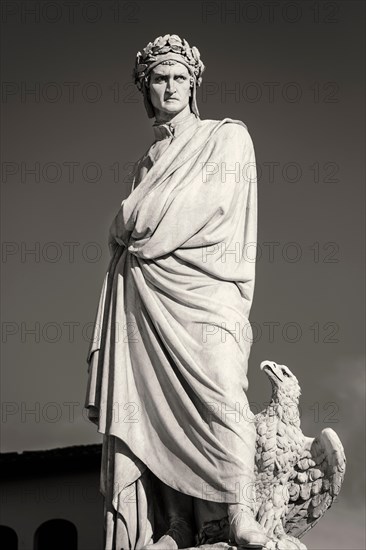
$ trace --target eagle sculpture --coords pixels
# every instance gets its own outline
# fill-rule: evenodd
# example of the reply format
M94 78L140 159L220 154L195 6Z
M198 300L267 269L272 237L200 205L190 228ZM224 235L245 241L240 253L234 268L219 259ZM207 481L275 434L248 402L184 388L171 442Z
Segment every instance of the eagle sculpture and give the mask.
M297 379L287 366L277 364L271 361L263 361L260 366L270 379L272 387L272 396L268 407L254 417L257 432L255 461L256 487L256 519L263 527L268 537L264 550L306 550L306 546L300 542L300 538L316 524L332 504L339 493L344 478L346 461L343 447L336 433L331 428L326 428L315 438L305 437L301 430L300 424L299 401L301 390ZM204 546L221 542L218 548L234 548L230 545L228 517L203 524L197 539L198 546Z

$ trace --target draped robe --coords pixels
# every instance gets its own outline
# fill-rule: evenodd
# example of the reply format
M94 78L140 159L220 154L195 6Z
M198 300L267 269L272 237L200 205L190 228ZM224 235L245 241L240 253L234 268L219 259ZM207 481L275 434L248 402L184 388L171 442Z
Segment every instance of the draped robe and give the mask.
M256 171L253 144L245 125L239 120L196 120L184 125L149 170L143 170L137 185L123 202L115 220L120 245L115 248L104 282L99 302L93 339L88 354L88 383L86 401L89 418L104 435L101 476L101 490L105 497L106 550L139 548L153 539L154 515L150 471L160 481L181 492L206 501L228 504L241 501L242 492L253 482L255 429L245 392L248 386L247 371L252 335L248 319L254 292L257 213Z

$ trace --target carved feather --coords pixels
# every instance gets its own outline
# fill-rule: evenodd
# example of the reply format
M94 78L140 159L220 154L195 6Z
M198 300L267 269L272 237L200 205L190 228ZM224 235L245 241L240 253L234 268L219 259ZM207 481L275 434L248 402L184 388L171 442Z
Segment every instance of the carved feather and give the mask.
M299 538L316 525L326 511L333 503L340 491L344 478L346 466L346 460L343 447L335 431L330 428L325 428L317 438L307 438L301 457L294 469L296 475L291 479L289 489L290 499L284 525L286 533ZM300 486L307 488L305 492L301 493ZM306 478L301 482L300 475Z

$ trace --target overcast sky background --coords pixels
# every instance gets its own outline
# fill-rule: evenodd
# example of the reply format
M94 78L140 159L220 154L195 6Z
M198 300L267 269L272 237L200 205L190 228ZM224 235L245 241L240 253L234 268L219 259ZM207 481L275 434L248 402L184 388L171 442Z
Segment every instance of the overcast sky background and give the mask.
M305 540L311 549L364 549L364 333L364 135L364 2L279 2L270 10L266 2L165 2L155 1L111 2L77 2L72 15L62 1L45 2L38 19L26 13L22 2L3 3L2 106L3 111L2 172L2 262L3 272L2 299L2 451L18 451L101 442L101 437L83 415L87 376L88 327L93 322L104 274L108 264L107 234L110 223L129 190L128 167L152 144L153 134L140 97L130 81L136 53L157 36L175 32L198 47L207 69L197 98L202 118L220 119L229 117L246 122L254 143L258 163L259 231L260 258L257 263L257 284L251 318L256 336L250 360L250 399L256 412L270 396L270 387L258 364L266 358L288 365L298 377L302 388L302 420L304 432L312 437L328 425L337 431L347 451L348 471L341 498L317 528ZM25 172L35 166L37 175Z

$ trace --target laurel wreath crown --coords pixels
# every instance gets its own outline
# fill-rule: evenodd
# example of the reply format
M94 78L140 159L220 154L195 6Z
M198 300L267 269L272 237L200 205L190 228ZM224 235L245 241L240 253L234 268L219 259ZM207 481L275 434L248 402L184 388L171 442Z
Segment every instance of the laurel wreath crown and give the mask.
M181 55L190 67L195 78L197 86L200 86L202 79L202 74L205 68L203 63L200 58L200 52L195 46L191 48L186 40L180 38L177 34L167 35L157 37L153 42L149 42L145 48L137 53L133 73L134 81L140 91L143 91L143 81L147 75L147 69L152 63L158 60L159 56L172 52Z

